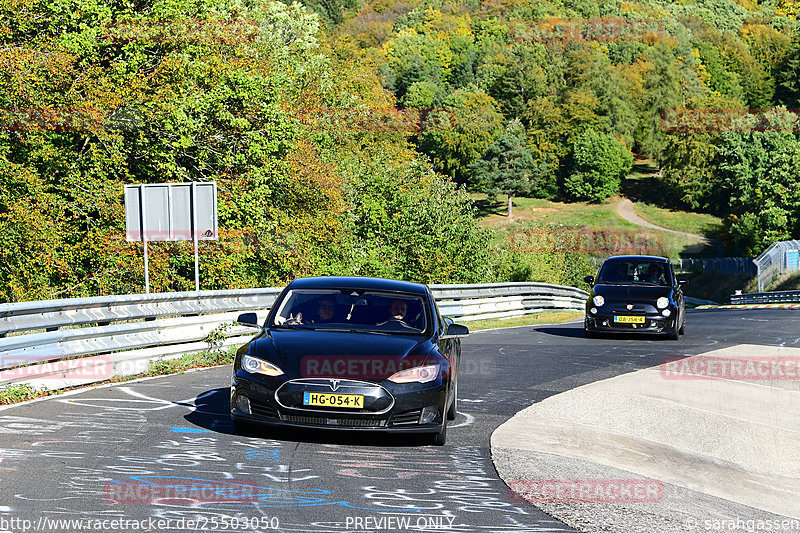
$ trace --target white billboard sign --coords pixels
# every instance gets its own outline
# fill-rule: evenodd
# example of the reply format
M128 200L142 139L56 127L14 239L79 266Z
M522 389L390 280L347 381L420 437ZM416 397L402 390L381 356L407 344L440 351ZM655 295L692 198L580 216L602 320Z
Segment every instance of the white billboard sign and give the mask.
M173 241L190 240L194 241L195 264L195 289L199 290L198 240L218 240L217 197L216 182L178 183L126 185L124 191L126 222L126 240L130 242L144 242L145 278L146 293L149 293L148 251L147 241Z

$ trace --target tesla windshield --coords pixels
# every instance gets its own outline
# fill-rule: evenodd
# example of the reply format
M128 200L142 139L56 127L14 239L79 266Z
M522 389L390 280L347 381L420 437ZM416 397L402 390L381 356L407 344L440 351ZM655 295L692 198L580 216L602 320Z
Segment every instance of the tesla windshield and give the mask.
M385 292L351 289L299 289L288 291L277 305L277 310L270 327L300 327L304 329L338 330L345 331L368 331L398 333L421 333L425 331L428 320L425 302L421 295L393 292Z

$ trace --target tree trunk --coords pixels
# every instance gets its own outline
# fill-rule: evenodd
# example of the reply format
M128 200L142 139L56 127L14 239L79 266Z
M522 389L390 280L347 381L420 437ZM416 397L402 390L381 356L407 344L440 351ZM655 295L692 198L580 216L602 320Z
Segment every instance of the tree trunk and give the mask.
M512 196L510 193L508 196L508 217L511 218L512 216L513 211L512 202Z

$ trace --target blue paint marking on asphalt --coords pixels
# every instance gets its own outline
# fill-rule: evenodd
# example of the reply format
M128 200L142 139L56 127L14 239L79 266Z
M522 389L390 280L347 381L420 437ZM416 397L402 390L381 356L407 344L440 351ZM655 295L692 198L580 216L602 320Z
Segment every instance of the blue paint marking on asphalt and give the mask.
M215 433L209 430L197 428L170 427L169 429L173 432L178 433Z
M280 449L259 449L253 450L251 449L246 451L246 459L255 461L262 460L275 463L280 463Z

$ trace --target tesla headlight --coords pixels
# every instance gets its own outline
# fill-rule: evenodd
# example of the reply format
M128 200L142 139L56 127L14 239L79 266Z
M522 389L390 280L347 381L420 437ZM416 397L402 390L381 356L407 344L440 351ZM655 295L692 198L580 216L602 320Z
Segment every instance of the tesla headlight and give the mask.
M657 308L662 309L666 308L669 304L669 299L666 297L661 297L657 299L656 304Z
M598 296L594 296L592 300L595 306L599 307L603 306L605 301L603 296L597 295Z
M275 365L266 361L253 357L249 355L245 355L242 360L242 368L249 373L257 373L269 376L278 376L283 374L283 371Z
M438 376L440 368L439 364L420 366L400 371L389 377L388 380L397 383L410 383L414 382L419 383L426 383L435 380Z

